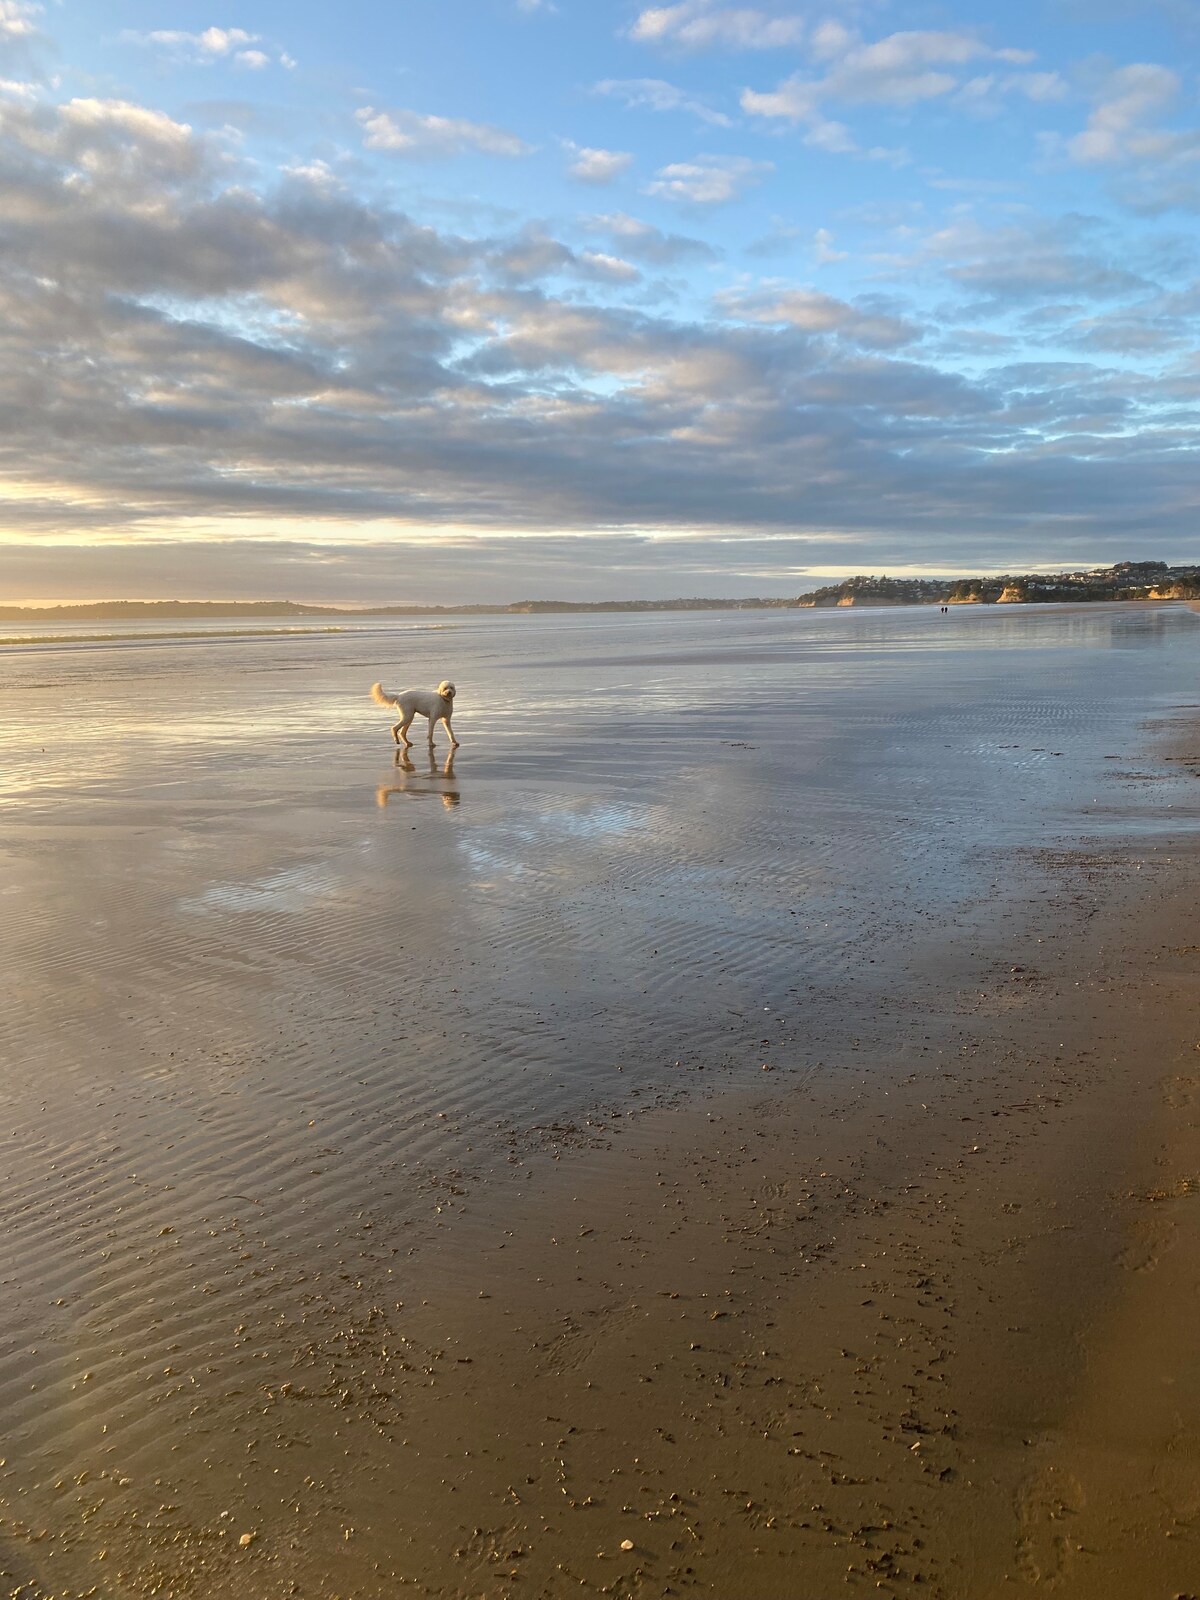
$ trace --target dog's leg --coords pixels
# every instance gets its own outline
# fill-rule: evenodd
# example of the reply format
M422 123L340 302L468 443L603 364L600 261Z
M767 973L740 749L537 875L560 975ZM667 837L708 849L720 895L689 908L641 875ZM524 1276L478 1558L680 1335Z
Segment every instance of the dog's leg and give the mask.
M442 720L453 747L457 749L459 742L455 736L451 725L450 716L445 716Z
M411 741L407 737L408 730L411 724L412 718L411 714L392 731L398 745L401 741L406 748L411 745Z

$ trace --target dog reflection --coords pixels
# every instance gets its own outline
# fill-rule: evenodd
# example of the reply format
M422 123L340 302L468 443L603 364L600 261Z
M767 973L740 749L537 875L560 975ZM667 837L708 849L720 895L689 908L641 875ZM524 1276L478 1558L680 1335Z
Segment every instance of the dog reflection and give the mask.
M403 795L412 798L440 797L445 808L450 809L461 804L461 794L457 788L444 788L440 785L454 780L454 749L449 750L440 766L431 750L428 759L428 767L418 767L405 748L397 749L394 761L398 774L395 782L379 784L376 790L376 804L383 809L394 796Z

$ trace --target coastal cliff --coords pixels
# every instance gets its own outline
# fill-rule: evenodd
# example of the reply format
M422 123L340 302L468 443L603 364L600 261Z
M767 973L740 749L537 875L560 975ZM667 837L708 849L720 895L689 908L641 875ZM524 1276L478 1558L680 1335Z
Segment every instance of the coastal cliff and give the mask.
M861 574L800 596L794 604L803 608L821 608L927 604L952 605L1058 603L1140 600L1200 600L1200 564L1171 567L1161 561L1123 562L1111 567L1052 573L1014 574L962 579L915 579Z

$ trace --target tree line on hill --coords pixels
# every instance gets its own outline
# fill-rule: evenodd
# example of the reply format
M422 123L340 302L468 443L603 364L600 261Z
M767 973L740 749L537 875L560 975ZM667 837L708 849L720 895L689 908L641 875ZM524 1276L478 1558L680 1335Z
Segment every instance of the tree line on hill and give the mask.
M794 604L805 608L854 605L1046 603L1182 599L1200 599L1200 565L1173 566L1157 561L1123 562L1107 568L1049 574L1026 574L955 579L910 579L860 575L801 595Z

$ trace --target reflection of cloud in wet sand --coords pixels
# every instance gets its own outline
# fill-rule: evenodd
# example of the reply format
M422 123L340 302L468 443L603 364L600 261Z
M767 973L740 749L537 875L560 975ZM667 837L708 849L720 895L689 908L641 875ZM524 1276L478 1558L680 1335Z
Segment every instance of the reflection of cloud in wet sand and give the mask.
M439 794L445 808L450 809L461 804L461 792L457 789L440 788L441 783L454 780L454 750L448 752L440 768L434 755L430 752L427 771L420 769L404 749L396 751L394 763L397 770L395 780L382 782L376 787L376 804L384 809L393 797L403 795L412 798L424 798Z
M276 912L303 911L314 899L331 896L336 890L338 881L331 873L326 862L320 861L285 869L244 882L233 881L213 884L199 894L181 899L177 907L183 912Z

